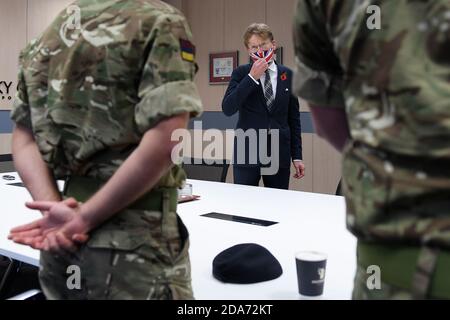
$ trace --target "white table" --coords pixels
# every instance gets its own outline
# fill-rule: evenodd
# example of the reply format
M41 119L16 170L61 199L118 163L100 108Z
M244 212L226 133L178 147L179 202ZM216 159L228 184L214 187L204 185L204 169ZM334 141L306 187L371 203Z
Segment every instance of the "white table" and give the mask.
M191 246L190 251L194 294L196 299L228 300L226 299L285 300L305 299L298 294L295 260L295 252L302 250L316 250L328 254L326 277L324 295L317 299L350 299L356 267L356 240L345 228L345 203L342 197L300 192L208 182L195 180L188 180L193 186L193 193L201 196L201 200L179 205L178 211L190 232ZM240 243L257 243L267 248L279 261L283 268L283 275L277 279L257 284L245 285L225 284L212 277L212 262L215 256L223 250ZM17 245L5 239L11 228L37 218L39 214L25 208L23 203L30 198L25 188L9 186L0 181L1 216L0 231L0 254L38 266L39 252L28 247ZM217 212L280 222L269 227L264 227L203 217L201 215L211 212Z

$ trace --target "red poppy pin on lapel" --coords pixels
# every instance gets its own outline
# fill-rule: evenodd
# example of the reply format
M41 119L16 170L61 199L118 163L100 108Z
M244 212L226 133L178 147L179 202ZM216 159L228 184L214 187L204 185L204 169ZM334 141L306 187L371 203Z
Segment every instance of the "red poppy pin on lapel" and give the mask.
M281 76L280 79L283 81L287 80L287 75L285 71Z

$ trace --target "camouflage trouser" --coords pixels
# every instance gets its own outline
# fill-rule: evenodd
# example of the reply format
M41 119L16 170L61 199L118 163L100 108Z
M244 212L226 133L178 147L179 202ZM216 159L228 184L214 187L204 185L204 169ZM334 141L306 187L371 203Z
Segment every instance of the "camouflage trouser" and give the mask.
M415 300L430 299L450 299L450 278L448 274L450 267L450 252L444 249L425 246L418 246L372 242L358 240L357 251L357 270L354 283L353 299L411 299Z
M358 265L354 281L354 286L352 295L352 299L357 300L410 300L414 299L413 294L409 291L381 281L381 289L370 289L367 285L367 281L370 274L366 273L366 269Z
M169 205L163 205L164 210L154 211L129 208L118 213L111 219L90 234L90 240L74 254L55 255L43 252L41 256L40 281L47 299L193 299L190 263L188 252L189 244L187 231L184 225L175 212L176 206L175 200L175 210L169 210ZM76 276L78 269L80 277L80 285L77 289Z

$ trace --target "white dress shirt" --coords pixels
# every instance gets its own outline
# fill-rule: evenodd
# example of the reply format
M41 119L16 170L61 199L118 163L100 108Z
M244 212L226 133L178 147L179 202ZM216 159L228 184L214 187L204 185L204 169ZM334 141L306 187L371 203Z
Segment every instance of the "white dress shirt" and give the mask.
M269 66L269 68L268 68L271 79L272 87L274 96L276 99L278 72L278 68L276 64L277 63L272 62ZM260 80L262 84L262 88L265 95L265 90L264 86L266 75L267 74L263 74L260 79ZM261 83L255 79L249 74L248 74L253 81L257 84L259 85Z

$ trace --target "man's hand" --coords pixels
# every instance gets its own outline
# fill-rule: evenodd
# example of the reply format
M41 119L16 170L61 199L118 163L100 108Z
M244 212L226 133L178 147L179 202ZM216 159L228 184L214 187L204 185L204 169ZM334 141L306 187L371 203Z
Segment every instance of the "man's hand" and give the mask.
M44 211L43 217L31 223L12 229L8 238L13 241L20 244L28 245L35 249L57 253L65 251L73 252L77 250L77 244L85 243L88 239L87 234L90 230L89 222L85 221L80 213L80 205L72 198L61 202L41 201L28 202L26 205L29 209Z
M269 66L265 59L260 59L255 62L254 62L252 67L250 71L250 75L256 80L259 80L265 73Z
M298 160L294 160L293 162L296 172L294 175L294 178L299 179L303 178L305 175L305 166L303 162L304 161Z

